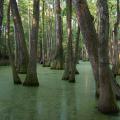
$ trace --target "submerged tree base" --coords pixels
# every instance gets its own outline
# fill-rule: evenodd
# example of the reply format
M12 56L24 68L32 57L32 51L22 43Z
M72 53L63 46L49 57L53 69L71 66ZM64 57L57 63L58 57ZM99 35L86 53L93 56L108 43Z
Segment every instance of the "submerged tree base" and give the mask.
M107 106L107 104L105 105L100 105L98 108L99 111L105 114L111 114L118 113L119 112L119 108L118 107L111 104L111 106Z
M114 76L114 77L119 76L120 76L120 65L118 64L119 65L114 65L112 69Z
M0 60L0 66L8 66L10 63L8 59L6 60L7 59L4 59Z
M120 86L115 79L116 78L113 78L112 83L112 88L114 93L117 100L120 100ZM98 98L99 98L99 94L98 90L95 94L95 97Z
M18 69L17 70L18 73L21 74L27 74L27 66L25 67L21 67Z
M69 83L75 83L76 82L75 79L71 79L73 80L69 80Z
M16 85L19 85L23 83L20 81L14 81L15 86Z
M75 74L79 74L79 72L76 67L75 72Z
M63 75L62 80L65 80L70 82L71 83L75 83L75 76L74 76L70 73L65 72Z
M115 94L117 100L120 100L120 86L117 82L115 78L113 78L112 83L112 87Z
M27 86L30 87L28 86L34 87L38 87L39 85L39 84L38 80L37 75L30 74L28 75L27 76L23 84L23 86Z
M51 69L58 70L63 70L64 68L63 62L62 64L60 61L53 60L55 61L51 63Z
M65 71L62 77L62 80L69 80L69 72Z
M25 82L24 81L23 86L34 87L38 87L39 85L39 83L37 82Z
M50 67L50 64L49 63L45 63L44 65L43 63L43 67Z
M39 85L39 83L37 82L32 82L32 80L26 82L25 83L24 81L23 86L34 87L38 87Z

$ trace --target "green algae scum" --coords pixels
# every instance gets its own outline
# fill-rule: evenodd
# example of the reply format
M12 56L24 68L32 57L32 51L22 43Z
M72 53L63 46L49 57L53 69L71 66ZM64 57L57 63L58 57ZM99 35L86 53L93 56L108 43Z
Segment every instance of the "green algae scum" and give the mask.
M40 83L40 86L36 88L23 87L22 85L18 86L13 85L11 68L8 66L4 67L0 67L0 120L120 120L120 115L110 115L110 116L102 114L97 110L97 101L95 97L95 87L92 70L89 62L80 62L80 63L77 67L80 74L76 76L76 83L74 84L63 81L61 79L63 71L50 70L50 68L44 68L39 65L37 67L38 78ZM24 80L25 76L21 75L22 80ZM120 77L117 77L117 79L120 79ZM120 102L118 102L118 105L120 105Z

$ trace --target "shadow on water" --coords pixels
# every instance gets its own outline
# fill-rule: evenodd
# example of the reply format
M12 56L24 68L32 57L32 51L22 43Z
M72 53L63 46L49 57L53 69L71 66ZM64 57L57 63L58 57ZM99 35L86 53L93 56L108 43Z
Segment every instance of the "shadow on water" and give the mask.
M80 63L77 67L80 73L80 74L76 76L76 82L75 84L71 84L66 81L62 81L61 79L62 77L63 71L59 71L51 70L48 68L42 68L39 64L38 67L38 76L40 84L40 87L36 88L31 88L20 86L14 86L12 80L11 71L10 67L0 67L0 120L120 120L120 114L118 115L105 115L100 113L97 109L97 100L96 100L94 95L95 91L95 85L92 73L91 67L89 63L90 62L80 62ZM24 79L24 76L22 76L22 79ZM120 105L120 102L117 103Z

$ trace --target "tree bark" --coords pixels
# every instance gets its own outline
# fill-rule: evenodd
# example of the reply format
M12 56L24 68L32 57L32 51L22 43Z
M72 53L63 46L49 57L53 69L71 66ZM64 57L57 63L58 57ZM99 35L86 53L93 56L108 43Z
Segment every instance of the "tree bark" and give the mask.
M46 50L47 48L46 44L45 31L45 0L42 0L42 41L43 45L42 48L43 46L42 53L43 51L42 57L42 59L43 67L47 66L46 65L46 60L47 54Z
M40 15L39 10L39 5L40 1L38 0L33 0L33 12L32 27L30 37L30 49L29 62L28 66L27 75L25 80L23 84L25 86L39 86L39 84L37 76L37 45L38 39L39 23L39 13Z
M80 37L80 28L78 24L77 33L76 39L75 52L75 73L78 74L79 74L79 72L76 67L76 66L79 61L79 53L78 55L79 51L79 47Z
M90 13L86 0L74 0L75 6L76 6L77 14L78 21L81 31L82 34L85 41L86 49L87 47L88 54L92 67L95 80L96 84L96 97L99 97L99 68L98 70L99 66L98 51L98 37L96 33L95 27L93 21L94 20L91 14ZM117 99L120 99L120 87L115 80L114 78L112 82L113 83L112 86Z
M109 32L109 14L107 0L98 0L98 7L100 15L100 21L99 38L99 74L100 90L100 95L98 103L98 108L101 112L106 113L116 113L118 112L118 108L115 97L112 87L112 79L113 77L112 72L109 66L108 46Z
M13 78L14 84L21 84L21 81L16 70L16 69L15 65L12 51L10 43L10 4L8 5L7 16L7 44L9 56L12 69Z
M98 39L94 25L93 21L94 19L92 15L90 13L86 0L74 0L75 6L76 6L77 14L78 23L80 27L81 32L85 41L84 42L86 46L88 54L92 67L95 80L96 84L96 96L99 96L99 73L98 64L99 66L98 61Z
M27 46L26 45L24 32L21 19L18 8L16 0L10 0L11 10L13 18L14 24L16 29L15 33L16 31L17 36L17 40L18 40L20 44L20 50L19 48L20 51L21 57L20 60L21 58L21 63L19 63L20 65L20 71L18 72L22 73L26 73L27 72L28 60L28 55Z
M99 92L101 97L103 94L101 95L101 93L103 93L102 88L101 90L101 85L100 88L99 87L100 83L99 85L99 73L98 67L99 69L98 52L98 39L95 29L93 21L93 17L92 17L88 8L86 0L75 0L75 4L76 4L78 20L83 37L85 41L85 43L89 56L90 61L92 65L94 75L96 82L96 94L99 95ZM106 67L106 71L104 71L104 67L103 65L101 69L101 73L103 73L103 76L100 74L101 75L100 78L102 82L101 83L103 82L102 77L105 77L104 74L104 73L108 75L109 75L104 82L102 85L108 83L108 84L109 85L105 86L107 90L107 96L110 96L110 94L112 94L111 97L112 105L110 106L112 106L110 109L109 107L109 111L105 110L105 111L99 107L99 109L103 112L118 112L118 111L114 97L114 96L111 86L110 88L111 82L110 84L109 78L111 81L110 70L108 66ZM102 60L104 60L103 56L101 56ZM107 55L107 50L104 52L106 52L105 55ZM103 100L102 104L103 103L102 105L105 105ZM108 103L109 105L109 101L107 101ZM102 98L98 99L101 100L101 99ZM105 33L107 32L102 32ZM103 99L105 100L104 97ZM102 87L103 89L103 86ZM113 107L114 106L114 109Z
M62 79L65 80L70 80L68 81L74 83L75 81L75 69L74 65L75 67L75 62L73 57L73 53L72 40L72 27L71 23L72 15L72 0L66 0L67 10L67 34L68 38L67 45L67 51L65 65L64 73Z
M1 37L2 27L3 15L3 6L4 0L0 0L0 39Z
M118 43L119 40L118 35L118 30L120 19L120 13L119 4L119 0L117 0L117 19L115 24L114 25L114 33L113 31L114 35L114 58L112 70L114 74L114 76L119 75L120 75L120 62L119 53L118 46L119 48Z
M62 43L63 39L62 28L62 22L61 13L60 0L56 0L55 3L56 7L55 5L56 15L56 50L55 57L52 64L51 68L54 69L63 69L64 62L63 53L63 47Z
M3 6L4 0L0 0L0 41L1 43L1 39L2 27L3 15ZM1 50L0 48L0 60L2 56Z

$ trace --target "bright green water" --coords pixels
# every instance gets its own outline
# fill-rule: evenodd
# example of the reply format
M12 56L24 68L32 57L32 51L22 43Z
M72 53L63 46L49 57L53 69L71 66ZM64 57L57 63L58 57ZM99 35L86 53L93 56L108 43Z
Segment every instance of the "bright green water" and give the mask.
M90 65L88 62L82 62L78 65L78 69L80 73L80 74L76 76L76 83L74 84L63 81L61 79L63 71L48 70L50 69L48 68L44 68L39 65L38 66L38 74L40 85L40 87L36 88L29 88L21 86L17 86L13 85L13 84L10 67L0 67L0 120L120 120L120 116L112 116L104 115L97 111L96 104L97 106L97 102L94 96L94 94L95 90L93 77Z

